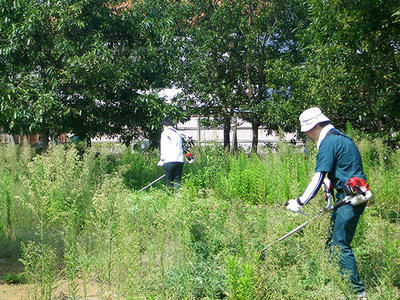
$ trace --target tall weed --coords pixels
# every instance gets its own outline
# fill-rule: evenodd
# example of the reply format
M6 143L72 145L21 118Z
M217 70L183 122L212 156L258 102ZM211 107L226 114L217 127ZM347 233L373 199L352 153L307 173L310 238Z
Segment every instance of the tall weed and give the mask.
M215 185L216 193L225 198L232 199L239 199L245 203L256 204L281 204L290 198L297 197L306 186L312 170L312 161L307 160L303 154L296 151L288 143L280 142L275 152L270 152L261 156L253 154L249 156L243 152L241 152L234 156L229 156L229 164L230 168L225 176L219 177L220 183Z
M111 153L107 149L85 150L82 155L73 147L51 147L47 154L30 156L11 148L2 148L9 152L0 167L0 183L2 191L0 218L0 239L4 245L9 238L23 244L23 259L31 282L36 282L36 290L31 295L50 295L57 277L67 278L70 298L78 298L78 280L83 283L83 290L93 279L100 285L102 298L119 297L123 299L141 298L188 299L212 298L261 299L333 299L352 296L344 279L339 275L336 257L330 260L324 245L329 223L328 216L321 217L281 242L276 242L280 237L312 217L288 212L282 205L287 199L298 197L308 183L313 172L315 149L308 151L308 155L285 143L279 143L277 149L258 156L240 152L233 156L217 146L194 149L196 162L184 167L183 188L176 194L169 193L158 185L146 192L131 191L155 178L162 169L156 167L157 153L139 155L131 152ZM396 299L399 295L400 254L397 236L399 232L398 218L399 200L391 184L398 185L399 153L386 152L387 159L374 151L387 150L380 143L361 140L359 144L368 178L374 195L359 223L353 245L361 276L372 298ZM322 206L323 198L319 195L303 209L310 216ZM264 262L258 261L259 251L268 245ZM46 278L47 266L58 272Z
M31 285L28 289L28 295L29 299L46 300L52 299L52 294L56 287L56 282L58 279L59 274L58 269L58 260L55 249L51 246L44 243L28 242L27 244L23 244L22 249L22 256L21 261L25 267L25 276Z
M144 153L140 152L132 152L131 148L126 148L122 151L120 160L118 162L119 167L123 172L124 183L127 187L131 189L138 190L145 186L163 174L164 172L163 168L156 166L159 159L159 151L153 151Z
M224 188L224 182L227 172L229 172L231 160L229 152L218 144L201 147L195 147L193 150L195 161L193 164L188 164L184 166L184 173L183 182L186 189L194 197L196 197L198 193L203 194L211 194L219 191Z
M392 152L390 150L380 139L376 139L373 141L364 140L360 141L359 147L362 155L364 167L373 196L369 204L374 211L378 214L393 221L398 222L400 217L400 199L398 196L398 186L400 186L400 175L398 171L400 166L400 151Z
M28 231L26 227L29 225L30 220L23 216L21 221L21 206L18 200L22 194L26 193L25 189L22 183L22 179L28 170L28 164L35 155L34 151L27 147L8 145L0 145L0 223L3 224L4 235L0 239L0 257L18 257L20 254L20 248L18 244L18 237L22 235L26 235Z
M226 261L226 284L227 292L225 293L229 299L255 299L255 291L257 287L257 282L256 278L255 265L253 264L241 261L238 257L228 256L225 261Z

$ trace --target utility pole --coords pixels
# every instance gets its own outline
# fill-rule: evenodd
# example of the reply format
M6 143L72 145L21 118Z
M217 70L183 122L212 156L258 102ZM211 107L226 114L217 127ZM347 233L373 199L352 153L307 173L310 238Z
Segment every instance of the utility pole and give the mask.
M198 146L201 146L201 127L200 114L196 117L198 117L197 122L198 140Z
M233 151L237 151L238 149L237 131L238 123L237 113L235 112L233 116Z

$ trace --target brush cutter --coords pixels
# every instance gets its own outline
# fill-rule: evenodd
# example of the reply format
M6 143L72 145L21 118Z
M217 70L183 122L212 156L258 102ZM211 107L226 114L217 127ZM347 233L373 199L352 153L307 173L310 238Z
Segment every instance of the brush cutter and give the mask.
M265 260L265 253L267 249L279 242L285 239L291 235L297 232L307 225L325 214L330 211L334 211L338 209L340 207L347 203L345 200L341 200L337 202L334 204L332 204L333 197L329 189L328 185L324 183L323 182L324 195L325 199L327 202L327 206L319 210L318 212L313 218L297 227L277 240L275 241L271 244L262 249L260 253L260 258L261 260ZM289 203L287 202L286 201L285 206Z
M157 182L165 177L165 174L161 176L150 183L138 191L142 191L146 189Z

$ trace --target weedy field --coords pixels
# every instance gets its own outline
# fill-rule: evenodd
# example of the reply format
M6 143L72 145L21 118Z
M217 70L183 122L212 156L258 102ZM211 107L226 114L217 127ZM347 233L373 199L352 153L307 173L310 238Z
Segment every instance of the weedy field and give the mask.
M296 234L268 248L264 261L259 261L259 251L311 217L286 211L282 204L287 200L298 196L307 185L313 172L316 151L310 143L306 152L281 142L275 151L265 149L264 154L228 153L216 145L193 149L197 161L184 167L183 186L177 194L169 192L160 181L146 191L138 192L140 188L164 173L157 165L158 151L144 153L134 152L127 148L118 153L109 150L112 145L95 146L82 152L73 145L52 146L46 154L38 155L29 148L14 146L0 146L0 263L3 283L23 284L26 299L53 299L57 297L62 281L64 299L91 299L94 285L98 299L322 299L352 298L346 283L346 278L339 275L337 261L328 258L325 243L329 220L328 216L321 217ZM366 285L369 299L400 299L400 173L400 152L392 152L379 140L369 141L365 139L357 141L374 198L370 201L359 223L353 245L361 276ZM325 204L321 193L303 210L311 216Z

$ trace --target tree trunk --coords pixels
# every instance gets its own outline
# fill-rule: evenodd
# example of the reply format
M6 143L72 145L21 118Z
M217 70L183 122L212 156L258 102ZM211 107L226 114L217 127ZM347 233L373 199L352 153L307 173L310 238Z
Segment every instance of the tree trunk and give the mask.
M86 137L86 145L88 148L91 147L91 139L88 135L88 137Z
M49 142L49 129L47 127L43 127L42 130L41 136L42 148L41 152L46 152L48 148Z
M225 116L224 121L224 148L227 148L225 149L230 150L230 136L231 122L231 118L229 116Z
M255 121L253 121L252 124L252 146L251 151L255 153L257 153L258 145L258 134L259 122Z

